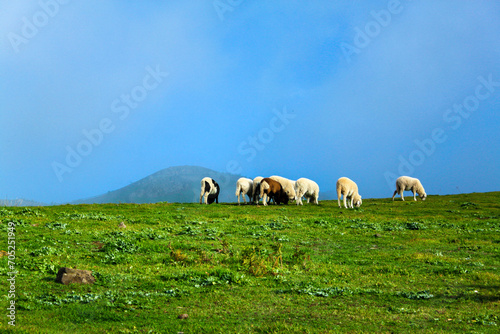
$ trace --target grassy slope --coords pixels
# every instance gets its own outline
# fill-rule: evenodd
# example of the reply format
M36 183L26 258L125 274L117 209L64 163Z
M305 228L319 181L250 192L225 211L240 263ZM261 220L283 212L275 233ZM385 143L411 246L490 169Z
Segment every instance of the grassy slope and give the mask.
M238 206L230 204L204 206L196 204L92 205L0 209L2 232L7 237L7 221L16 221L16 266L20 273L16 282L17 304L16 332L140 332L298 332L444 332L455 333L461 331L498 332L500 309L500 192L444 196L431 196L424 202L381 199L365 200L361 209L353 210L338 209L336 201L322 201L319 206ZM54 282L55 274L61 265L92 270L98 282L91 286L64 286ZM0 288L7 293L7 256L0 258ZM1 317L0 330L9 328L6 317ZM179 320L177 315L187 313L189 319ZM4 296L1 306L4 310L8 302ZM117 227L121 221L127 225L124 229Z

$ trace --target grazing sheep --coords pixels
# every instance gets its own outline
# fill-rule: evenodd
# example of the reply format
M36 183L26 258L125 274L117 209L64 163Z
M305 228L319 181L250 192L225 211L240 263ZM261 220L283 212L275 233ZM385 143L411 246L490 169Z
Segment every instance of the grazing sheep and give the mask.
M253 198L253 180L252 180L248 178L242 178L244 177L237 179L236 187L236 191L235 195L236 195L238 199L238 203L240 206L240 193L242 196L245 204L246 204L246 200L245 196L246 194L249 198L249 202L250 204Z
M393 194L392 199L394 202L394 198L398 192L400 195L402 200L404 201L403 192L411 190L414 196L414 200L417 201L416 196L417 193L422 200L425 200L427 196L425 191L420 181L416 178L405 176L400 176L396 181L396 189Z
M205 204L211 204L215 201L217 204L218 202L218 197L220 192L220 188L216 181L209 177L206 177L201 180L201 187L200 198L199 203L202 204L202 197L204 198Z
M362 203L361 196L358 192L358 187L355 182L346 177L342 177L337 180L336 187L338 200L338 204L341 209L341 204L340 199L342 195L344 196L343 201L345 208L353 208L354 206L359 207ZM346 203L347 198L349 201L348 206Z
M283 189L283 190L291 201L295 200L296 198L296 193L294 188L295 186L295 182L289 179L279 176L271 176L270 178L280 183Z
M300 178L295 182L296 200L296 205L303 205L302 201L302 197L307 197L307 203L309 203L312 198L315 204L320 204L318 203L319 193L319 187L317 183L309 179L305 178Z
M258 204L260 197L259 198L260 192L260 182L262 181L263 177L259 176L253 179L253 196L252 201L257 204Z
M282 202L286 204L288 203L289 198L283 189L280 183L270 178L264 178L260 184L260 197L262 197L263 203L267 207L268 197L273 199L274 203L279 204Z

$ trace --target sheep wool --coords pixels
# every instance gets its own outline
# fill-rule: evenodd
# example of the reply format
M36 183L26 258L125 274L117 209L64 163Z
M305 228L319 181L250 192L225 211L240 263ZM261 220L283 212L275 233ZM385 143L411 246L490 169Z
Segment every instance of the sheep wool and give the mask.
M260 197L260 184L263 179L264 178L260 176L253 178L253 196L252 201L257 204L258 204Z
M280 183L283 189L283 190L290 200L295 200L296 198L296 193L294 188L295 186L295 182L289 179L279 176L274 175L274 176L269 177L272 179Z
M210 177L206 177L201 180L201 185L200 198L199 203L202 204L202 199L204 199L204 203L206 204L210 204L214 202L218 203L218 197L220 192L220 188L217 182L211 178Z
M296 202L297 205L303 205L302 201L302 197L306 197L308 204L311 198L315 204L319 204L318 200L319 196L319 187L317 183L309 179L305 178L300 178L295 182Z
M357 184L353 181L346 177L342 177L337 180L336 187L338 200L338 204L341 209L341 204L340 199L343 194L343 203L345 208L353 208L354 206L359 207L361 206L362 202L361 196L358 192L358 188ZM347 204L346 201L348 200L350 201Z
M240 205L240 195L242 195L244 203L246 204L246 199L245 195L249 196L249 203L251 203L253 199L253 180L251 179L242 177L237 180L236 187L236 191L235 195L237 196L238 200L238 205Z
M273 199L275 204L279 204L282 202L287 205L289 198L278 181L270 178L264 178L260 184L260 197L262 198L264 206L267 206L268 199Z
M426 199L427 195L419 179L406 176L400 176L396 181L396 189L393 194L392 198L393 202L396 194L400 195L402 200L404 201L403 192L406 191L412 191L414 196L414 201L417 201L416 194L418 194L421 199L424 200Z

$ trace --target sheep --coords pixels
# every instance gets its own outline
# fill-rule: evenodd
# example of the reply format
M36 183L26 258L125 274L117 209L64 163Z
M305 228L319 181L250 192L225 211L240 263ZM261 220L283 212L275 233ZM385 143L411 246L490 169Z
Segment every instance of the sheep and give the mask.
M236 187L236 191L235 195L237 196L238 200L238 205L240 205L240 194L241 194L246 205L246 200L245 196L246 194L249 198L249 203L251 203L253 198L253 180L251 179L242 177L237 180Z
M342 195L344 196L343 201L345 209L346 208L360 207L362 203L361 196L358 192L358 187L355 182L346 177L342 177L337 180L336 187L339 207L341 208L341 204L340 199ZM347 198L349 201L348 206L346 203Z
M206 177L201 180L201 187L200 198L199 203L202 204L202 198L204 198L205 204L211 204L215 201L217 204L218 202L218 197L220 192L220 188L217 182L211 178L210 177Z
M276 204L280 204L281 202L288 203L289 198L283 189L280 183L270 178L264 178L260 184L260 197L262 197L264 206L267 206L268 197L273 199Z
M295 186L295 182L286 178L279 176L274 175L274 176L269 177L272 179L280 183L283 189L283 190L291 201L295 200L296 198L296 193L294 188Z
M417 201L416 196L417 192L422 201L426 199L427 195L419 179L406 176L400 176L396 181L396 189L393 194L392 199L394 202L394 198L398 192L400 195L402 200L404 201L403 193L406 189L406 191L411 190L414 196L414 200Z
M300 178L295 182L296 200L296 205L303 205L302 201L302 197L307 197L307 203L309 203L310 199L313 199L315 204L320 204L318 203L319 193L319 187L317 183L309 179L305 178Z
M253 179L253 196L252 201L257 204L258 204L260 197L259 198L260 192L260 182L262 181L263 177L259 176Z

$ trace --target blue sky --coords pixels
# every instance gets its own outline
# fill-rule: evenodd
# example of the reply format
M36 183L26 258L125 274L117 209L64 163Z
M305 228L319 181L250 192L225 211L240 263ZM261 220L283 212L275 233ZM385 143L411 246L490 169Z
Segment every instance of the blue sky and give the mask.
M0 198L20 198L59 203L94 196L122 187L164 168L181 165L197 165L225 172L235 172L248 177L280 175L293 179L305 177L315 180L323 191L333 190L337 179L344 175L357 182L363 198L392 196L394 177L404 174L420 178L428 194L500 191L499 123L500 95L500 3L491 1L271 1L94 1L44 0L0 3L0 143Z

